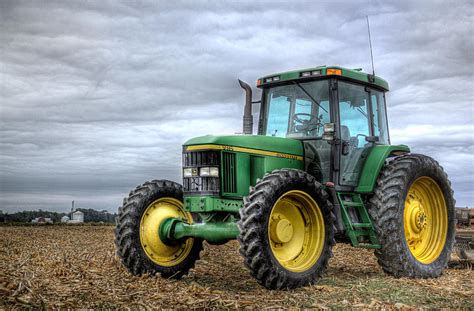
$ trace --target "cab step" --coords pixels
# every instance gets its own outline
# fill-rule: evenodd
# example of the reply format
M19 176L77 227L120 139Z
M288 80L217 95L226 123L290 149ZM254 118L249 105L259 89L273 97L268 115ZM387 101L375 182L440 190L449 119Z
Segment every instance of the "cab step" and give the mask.
M382 248L379 243L371 220L360 194L344 192L337 192L337 197L339 201L341 208L342 219L345 225L346 233L354 247L371 248Z
M352 224L354 228L372 228L372 225L367 223L354 223Z

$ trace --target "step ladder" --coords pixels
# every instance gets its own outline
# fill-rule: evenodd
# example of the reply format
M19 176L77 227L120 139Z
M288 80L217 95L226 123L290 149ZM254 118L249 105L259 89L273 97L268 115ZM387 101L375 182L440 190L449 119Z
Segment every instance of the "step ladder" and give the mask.
M346 229L346 233L354 247L373 248L381 248L376 235L372 222L362 200L360 194L341 192L337 192L337 197L340 202L342 219ZM353 209L359 220L359 222L354 222L349 211Z

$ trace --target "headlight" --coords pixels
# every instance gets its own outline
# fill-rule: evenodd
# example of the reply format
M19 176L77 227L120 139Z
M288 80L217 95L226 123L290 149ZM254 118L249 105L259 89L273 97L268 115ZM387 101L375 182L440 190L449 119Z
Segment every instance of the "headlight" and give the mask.
M200 167L199 174L201 177L205 177L210 176L210 168L208 167L202 167L201 169Z
M183 177L192 177L192 168L186 168L184 169L183 170Z
M199 175L202 177L209 177L209 176L213 177L217 177L219 176L219 172L217 167L201 167L199 171Z
M210 176L214 177L218 177L219 175L219 169L216 167L211 167L210 170Z

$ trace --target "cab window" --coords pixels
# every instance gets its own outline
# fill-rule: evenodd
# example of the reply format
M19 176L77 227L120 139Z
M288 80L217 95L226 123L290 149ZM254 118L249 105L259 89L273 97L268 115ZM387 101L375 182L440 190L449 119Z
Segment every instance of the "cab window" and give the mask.
M321 137L324 123L330 122L329 105L329 85L326 79L321 81L313 81L301 83L296 82L292 84L273 87L267 91L265 101L267 113L266 135L270 136L302 138L313 137Z
M372 115L374 126L374 136L379 136L378 144L390 144L389 138L387 116L386 111L385 98L384 93L379 91L372 90L371 93Z

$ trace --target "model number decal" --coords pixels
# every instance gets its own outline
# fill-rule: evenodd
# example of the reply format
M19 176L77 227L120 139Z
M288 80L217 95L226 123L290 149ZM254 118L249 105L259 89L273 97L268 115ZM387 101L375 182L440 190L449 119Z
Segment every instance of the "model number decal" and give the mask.
M298 158L297 156L288 154L279 153L278 152L276 156L279 157L290 159L297 160Z

